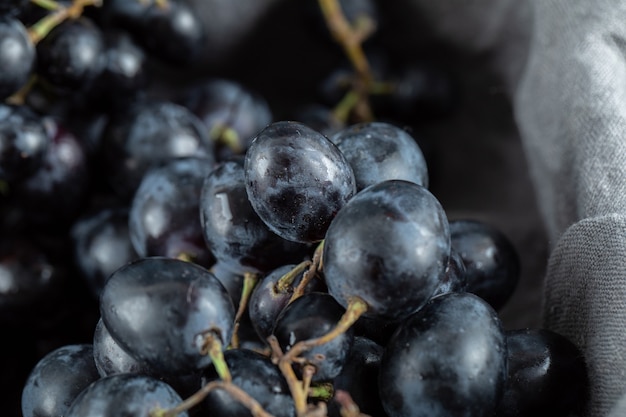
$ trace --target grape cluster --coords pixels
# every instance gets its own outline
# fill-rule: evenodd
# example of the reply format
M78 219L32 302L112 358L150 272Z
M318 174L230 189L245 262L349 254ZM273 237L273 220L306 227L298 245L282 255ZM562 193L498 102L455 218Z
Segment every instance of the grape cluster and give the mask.
M307 105L276 114L279 104L256 93L234 78L204 74L173 88L171 79L189 74L200 61L207 30L192 3L179 0L13 0L0 7L0 319L7 340L20 338L22 344L3 346L2 357L9 376L0 388L12 396L6 415L89 417L251 416L274 417L351 416L565 416L584 408L587 379L584 359L573 342L547 329L505 329L498 314L517 288L521 267L516 248L502 231L483 220L450 217L430 186L429 156L419 137L405 127L414 114L440 118L450 111L455 95L452 81L438 71L414 65L386 68L384 54L371 47L382 15L375 1L307 0L308 31L338 55L336 69L324 77ZM26 370L9 367L18 351L31 357Z

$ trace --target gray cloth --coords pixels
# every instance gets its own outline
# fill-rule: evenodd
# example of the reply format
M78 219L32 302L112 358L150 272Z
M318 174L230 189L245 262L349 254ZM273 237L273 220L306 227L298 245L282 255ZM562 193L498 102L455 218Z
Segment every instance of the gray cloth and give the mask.
M538 208L547 236L550 254L544 280L542 323L544 327L557 331L574 341L582 350L586 358L591 379L591 395L585 417L626 417L626 191L626 136L626 3L613 0L480 0L461 1L396 0L379 4L404 8L404 23L395 26L408 50L417 49L433 40L444 40L470 54L486 57L492 68L504 79L504 88L510 99L534 189ZM243 23L249 28L280 0L227 2L247 5L235 13L221 12L212 43L227 38L229 47L244 39ZM210 60L217 60L227 48L212 48ZM225 8L225 1L203 0ZM204 16L211 21L211 12ZM224 37L228 31L235 35Z

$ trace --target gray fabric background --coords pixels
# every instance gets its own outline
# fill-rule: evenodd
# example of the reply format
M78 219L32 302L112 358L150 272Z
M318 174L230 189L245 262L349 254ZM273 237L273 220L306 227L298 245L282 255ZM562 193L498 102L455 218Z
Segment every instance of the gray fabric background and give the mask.
M470 216L488 220L505 230L522 254L523 276L513 300L500 312L507 327L544 326L567 336L584 351L591 379L591 397L585 417L626 417L626 169L626 150L624 132L626 125L626 3L612 0L468 0L464 1L396 0L379 4L392 10L396 42L410 54L436 41L461 50L459 56L450 56L448 63L456 67L467 93L466 104L446 123L426 125L419 133L436 139L435 148L446 156L436 168L436 193L452 218ZM212 27L205 57L208 66L231 56L235 50L255 43L252 34L271 11L295 2L275 0L195 0L203 16ZM282 47L281 41L299 26L290 21L271 21L267 26L278 32L273 44L257 46L268 54ZM255 72L257 60L239 57L234 53L234 63Z

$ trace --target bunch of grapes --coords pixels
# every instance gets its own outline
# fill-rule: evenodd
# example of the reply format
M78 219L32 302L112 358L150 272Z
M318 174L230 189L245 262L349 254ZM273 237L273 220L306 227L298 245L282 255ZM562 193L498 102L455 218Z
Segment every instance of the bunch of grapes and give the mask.
M387 69L385 54L371 45L379 31L381 9L374 1L313 0L301 3L312 23L305 28L338 56L336 69L323 78L306 106L291 108L277 118L272 97L263 97L235 78L196 73L183 87L171 81L192 73L201 60L207 31L192 3L176 0L13 0L0 4L0 322L6 339L22 341L3 345L2 366L8 371L0 386L9 396L7 413L28 417L97 417L250 416L261 417L566 416L584 409L587 386L586 364L579 350L569 339L546 329L505 329L498 314L517 288L521 267L516 248L501 230L480 219L450 219L430 187L428 152L406 123L416 118L443 117L453 108L456 93L452 79L430 67L413 65ZM26 371L12 361L17 354L30 357Z

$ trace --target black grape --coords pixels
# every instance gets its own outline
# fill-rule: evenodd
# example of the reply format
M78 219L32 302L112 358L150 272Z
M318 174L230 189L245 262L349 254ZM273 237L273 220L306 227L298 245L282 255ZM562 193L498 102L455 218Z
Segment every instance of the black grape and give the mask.
M130 204L129 217L129 235L134 248L140 257L153 256L163 256L190 260L208 268L213 262L213 258L204 241L199 214L200 195L204 178L214 169L214 160L200 157L189 157L172 160L162 166L149 170L142 179Z
M295 410L293 400L287 382L277 367L272 362L270 358L253 351L245 349L229 349L223 355L232 376L232 383L243 390L254 399L259 402L263 409L275 417L295 417ZM252 412L221 389L214 389L206 397L203 404L203 408L207 415L214 417L252 417ZM209 367L203 373L203 385L219 379L213 367Z
M326 235L323 257L325 277L329 292L346 308L352 297L359 297L368 305L366 316L395 320L405 317L420 308L440 285L450 256L450 237L447 217L439 201L424 187L404 180L387 180L366 188L353 197L332 221Z
M580 349L572 342L560 334L548 329L519 329L506 332L508 351L508 376L503 396L498 408L497 417L562 417L584 414L584 408L589 396L589 378L585 358Z
M235 313L234 305L225 288L213 274L197 264L170 258L148 257L131 262L114 272L107 281L100 297L100 309L103 322L115 340L132 356L166 375L179 375L192 373L209 365L212 359L202 351L207 336L214 336L224 347L229 344L232 336Z
M460 254L466 269L465 273L467 285L466 290L476 294L491 304L497 311L510 299L520 279L520 263L519 256L515 247L506 235L495 227L482 221L474 220L458 219L450 222L451 245Z
M71 404L78 395L89 385L100 378L93 359L93 348L91 344L73 344L60 347L50 352L40 359L32 370L23 388L21 400L23 417L52 417L65 416Z
M158 408L165 409L178 405L182 400L179 394L168 384L150 376L131 374L117 374L101 378L90 385L80 393L63 416L68 417L93 417L148 416L151 411ZM186 417L190 415L186 412L182 412L177 416Z
M228 79L209 79L208 81L196 83L189 88L179 102L201 119L215 144L218 159L224 160L234 154L244 154L256 134L272 122L272 112L267 102L258 94L238 83Z
M29 107L0 104L0 181L15 182L33 174L42 166L50 140L42 117L33 112Z
M249 202L246 192L243 162L237 159L224 162L206 177L203 184L200 199L200 213L201 229L207 245L217 260L225 267L236 273L242 274L246 272L266 272L284 263L301 261L309 251L308 245L287 240L272 232L256 213Z
M103 134L101 154L103 159L102 168L114 190L120 197L131 199L145 174L149 169L159 166L172 159L191 156L197 156L214 160L214 148L200 120L186 108L169 101L158 101L139 101L119 112L112 114Z
M45 80L47 84L62 92L66 92L79 90L85 91L91 82L98 76L105 66L105 47L102 32L90 19L83 17L76 19L68 19L53 29L37 44L36 71L38 76Z
M273 331L283 352L290 350L298 342L315 338L322 336L332 330L343 315L345 311L328 293L311 292L301 296L286 306L278 316ZM349 354L354 338L354 330L350 329L326 343L312 348L300 355L305 359L305 363L314 366L316 370L311 381L322 381L331 380L340 374ZM302 364L295 364L295 370L300 373Z
M491 306L474 294L468 293L450 293L434 298L418 311L404 320L385 348L380 366L379 388L382 404L389 417L426 417L461 416L484 417L493 416L503 391L506 378L507 360L506 338L497 314Z
M23 23L14 18L6 17L0 17L0 67L2 70L0 73L0 100L4 100L25 85L34 69L34 65L36 53L34 45L30 39L27 31Z
M86 214L78 219L71 227L71 237L74 249L74 262L95 298L99 297L105 282L109 275L123 265L139 257L133 246L129 236L128 211L127 207L106 207L91 213Z
M349 126L330 137L346 158L352 167L355 177L358 191L382 181L392 179L400 179L413 182L428 188L428 172L426 162L423 154L415 139L406 131L389 123L383 122L372 122L370 123L360 123Z
M245 162L245 178L248 197L255 211L271 230L286 239L298 242L316 242L322 240L331 221L337 213L356 192L354 174L348 162L335 145L323 135L301 123L283 121L272 124L259 133L246 153Z

